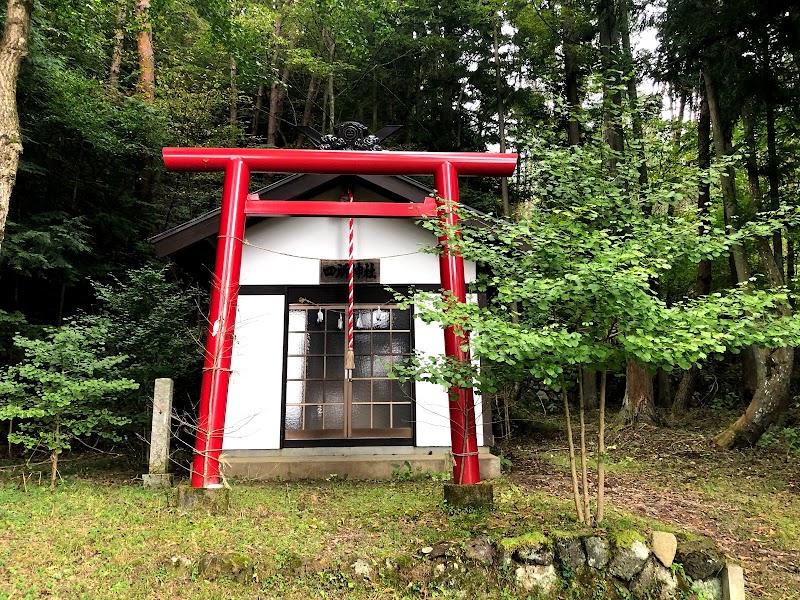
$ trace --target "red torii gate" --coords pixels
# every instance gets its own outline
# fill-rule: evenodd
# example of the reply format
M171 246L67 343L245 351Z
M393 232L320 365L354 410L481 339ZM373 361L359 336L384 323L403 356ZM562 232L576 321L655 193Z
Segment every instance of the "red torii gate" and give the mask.
M225 171L215 270L211 298L195 450L191 478L192 488L220 487L219 457L221 453L227 401L246 216L294 216L301 215L359 217L419 217L436 215L451 227L457 226L457 217L452 208L458 203L458 175L489 176L511 176L516 166L517 154L340 151L288 149L163 148L163 157L166 168L173 171ZM383 202L361 203L318 201L262 201L248 195L249 176L251 172L291 173L397 175L433 175L437 199L428 198L422 203L395 203ZM473 389L451 389L450 415L452 451L454 458L454 482L467 484L480 483ZM441 288L460 302L467 301L463 258L449 248L446 237L441 237L445 250L440 256ZM467 334L457 335L452 326L444 330L446 355L460 362L470 362Z

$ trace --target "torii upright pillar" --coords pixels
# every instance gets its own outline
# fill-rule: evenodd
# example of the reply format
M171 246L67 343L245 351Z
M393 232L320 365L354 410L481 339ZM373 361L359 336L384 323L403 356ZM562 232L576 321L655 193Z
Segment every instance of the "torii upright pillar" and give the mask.
M221 486L219 459L222 447L240 276L245 220L247 215L276 216L307 215L417 218L438 215L447 226L451 236L457 236L458 175L511 176L516 166L517 154L332 151L312 150L163 148L165 168L175 171L224 171L225 175L215 269L211 298L196 442L191 478L192 488L212 488ZM281 173L358 174L383 175L433 175L438 196L436 204L429 199L422 203L369 203L260 201L247 195L250 171ZM450 390L450 422L455 483L470 484L480 483L473 389L454 388ZM439 239L444 248L440 257L441 288L457 302L466 302L464 263L452 239L445 236ZM468 334L451 326L444 330L446 356L462 364L469 363Z

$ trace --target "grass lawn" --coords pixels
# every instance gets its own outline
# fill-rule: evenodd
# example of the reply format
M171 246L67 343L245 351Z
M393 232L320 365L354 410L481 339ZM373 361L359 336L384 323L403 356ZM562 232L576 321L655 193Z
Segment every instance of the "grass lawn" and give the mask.
M182 512L175 506L174 491L145 491L137 477L140 467L90 456L64 460L61 483L52 492L36 473L24 483L20 467L0 470L0 598L422 598L445 592L383 574L365 582L356 579L350 566L359 557L382 566L388 557L401 563L406 574L422 563L420 548L437 542L483 536L496 540L535 531L577 530L564 459L564 436L554 421L530 442L517 441L504 449L515 469L495 486L495 512L450 514L443 509L441 483L430 479L371 482L331 481L280 483L235 482L231 491L231 511L222 517ZM708 444L705 430L644 429L622 431L613 439L607 493L610 505L605 529L636 528L646 533L660 521L673 530L686 530L712 537L725 551L745 565L749 597L779 599L800 598L800 503L797 461L776 450L760 449L737 453L717 453ZM257 563L255 581L205 580L193 568L175 568L173 558L187 558L195 565L205 553L238 552ZM511 588L500 583L493 597L511 598Z
M20 480L5 478L0 489L0 594L15 598L59 597L64 598L213 598L402 597L406 594L421 597L411 589L398 589L395 581L356 582L349 567L359 556L381 565L387 557L403 561L420 560L419 548L444 540L460 540L476 535L495 537L556 525L560 528L575 526L568 503L545 494L528 494L510 483L501 483L497 492L498 510L492 514L470 513L451 516L441 508L441 483L429 480L379 482L251 483L233 486L230 512L223 516L184 513L174 506L174 493L146 491L133 479L96 473L67 475L55 491L30 483L25 491ZM185 557L195 562L209 552L234 552L249 556L259 564L258 580L245 584L228 581L208 581L174 567L172 557Z

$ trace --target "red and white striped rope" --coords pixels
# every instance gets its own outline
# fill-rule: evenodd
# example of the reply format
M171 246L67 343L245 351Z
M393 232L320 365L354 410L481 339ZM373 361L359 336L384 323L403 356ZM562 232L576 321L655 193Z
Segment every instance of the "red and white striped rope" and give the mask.
M353 351L354 329L354 217L349 217L349 243L348 250L349 272L348 284L349 288L348 309L348 329L347 333L348 339L348 350ZM353 196L352 191L348 189L349 202L353 202Z

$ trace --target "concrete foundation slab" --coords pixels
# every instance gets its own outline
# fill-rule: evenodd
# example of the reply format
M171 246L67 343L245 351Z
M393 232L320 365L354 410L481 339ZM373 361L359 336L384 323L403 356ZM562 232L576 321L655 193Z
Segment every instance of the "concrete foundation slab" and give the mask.
M412 476L428 473L452 473L452 459L445 448L377 447L358 447L354 448L303 448L266 451L224 451L221 461L225 476L247 479L273 480L323 479L332 476L353 479L390 479L394 476L408 473ZM489 453L488 448L481 448L479 455L481 478L487 480L500 477L500 459Z

